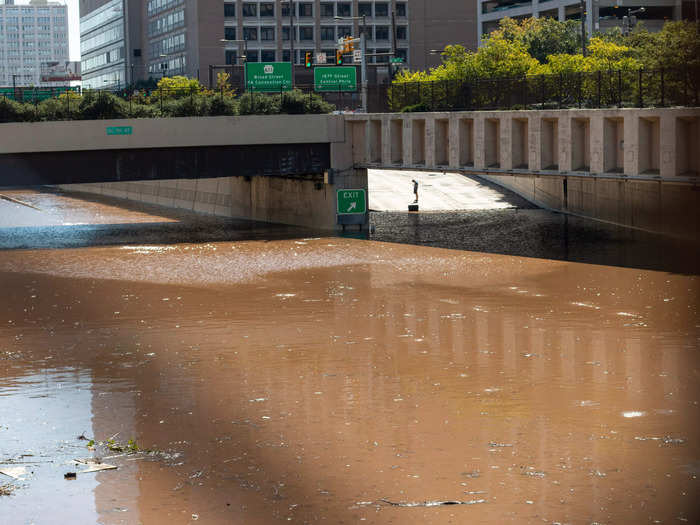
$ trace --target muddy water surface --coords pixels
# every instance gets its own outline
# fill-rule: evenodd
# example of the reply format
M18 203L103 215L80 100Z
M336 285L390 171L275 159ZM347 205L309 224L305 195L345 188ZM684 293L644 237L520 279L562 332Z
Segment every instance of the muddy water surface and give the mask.
M3 523L336 523L660 523L698 522L700 397L698 362L698 283L695 275L331 237L305 232L133 208L120 210L107 202L67 201L67 196L14 192L18 198L44 200L43 212L0 201L1 235L8 243L0 258L0 468L27 465L24 480L0 479L14 487L12 496L0 496ZM114 245L100 245L105 229L76 234L57 210L71 208L94 228L93 217L110 215ZM97 455L120 468L64 480L63 473L77 468L66 461ZM99 441L133 442L151 451L125 454L88 449L80 434ZM470 505L394 506L389 503L460 501ZM161 223L167 242L150 242ZM21 217L24 232L12 227L10 216ZM152 224L144 237L137 224Z

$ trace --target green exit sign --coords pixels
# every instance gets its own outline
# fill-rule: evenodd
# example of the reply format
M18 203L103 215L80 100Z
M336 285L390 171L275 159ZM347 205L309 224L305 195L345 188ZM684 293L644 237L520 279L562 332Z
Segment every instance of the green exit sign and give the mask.
M132 135L133 130L132 126L110 126L106 128L106 135Z
M362 214L366 213L366 190L362 189L343 189L341 190L337 190L337 212L339 215L354 214Z

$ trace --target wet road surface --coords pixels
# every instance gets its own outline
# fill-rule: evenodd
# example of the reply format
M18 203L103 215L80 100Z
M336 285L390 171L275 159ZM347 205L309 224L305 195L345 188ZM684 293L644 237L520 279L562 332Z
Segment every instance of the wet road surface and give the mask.
M457 227L415 229L416 221L437 221L440 216L375 215L376 237L397 242L330 237L296 229L212 218L109 200L90 202L68 196L26 190L11 193L43 210L0 202L0 468L26 466L22 481L0 475L13 494L0 497L3 523L356 523L693 523L699 520L700 422L698 287L696 270L674 271L672 258L657 260L658 270L647 270L626 248L606 265L565 261L560 250L538 259L564 242L559 238L501 241L494 225L516 224L511 218L455 215L453 223L485 225L469 242L487 243L489 227L494 241L489 252L468 251L464 241L449 249L402 243L455 244ZM120 468L63 479L64 472L82 470L67 460L98 456ZM567 254L587 253L601 227L581 222ZM528 213L530 224L555 233L561 217L534 210L502 210L506 213ZM98 445L110 438L120 447L132 439L141 450L110 451ZM470 505L394 506L388 503L460 501ZM621 238L612 236L602 249L612 257ZM93 452L79 435L98 441Z

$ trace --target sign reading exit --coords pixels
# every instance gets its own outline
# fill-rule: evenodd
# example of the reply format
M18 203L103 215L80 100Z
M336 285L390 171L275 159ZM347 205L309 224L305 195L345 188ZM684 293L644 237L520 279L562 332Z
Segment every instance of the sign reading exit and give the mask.
M365 214L367 209L366 202L366 190L362 189L343 189L341 190L337 190L337 212L339 215L354 214Z

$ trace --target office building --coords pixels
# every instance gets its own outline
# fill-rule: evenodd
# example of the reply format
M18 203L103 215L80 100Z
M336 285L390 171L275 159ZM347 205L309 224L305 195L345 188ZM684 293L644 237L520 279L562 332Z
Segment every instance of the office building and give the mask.
M330 63L334 60L337 40L345 36L357 36L362 30L366 36L370 65L387 63L392 52L413 69L440 64L439 50L448 44L460 43L470 48L476 48L476 12L474 3L453 0L319 1L321 0L291 2L278 0L260 1L228 0L149 0L142 2L131 0L80 0L83 85L87 87L102 87L120 85L143 78L182 74L208 82L211 65L242 65L244 61L253 62L294 61L301 69L306 52L312 52L315 61L318 54L325 53Z
M67 6L45 0L32 0L26 4L16 4L10 0L0 5L0 86L52 86L57 82L42 82L42 69L45 71L48 64L59 63L66 64L69 59L69 47L67 13Z
M586 15L584 20L587 35L606 31L616 27L623 28L623 17L630 13L643 23L649 31L659 31L666 20L680 20L683 16L683 6L681 0L628 0L585 0L584 7ZM506 17L517 19L533 17L550 17L560 21L571 20L581 20L582 3L578 0L552 0L544 2L536 0L478 0L478 31L480 39L497 28L500 20ZM640 12L640 7L644 7L644 11Z

